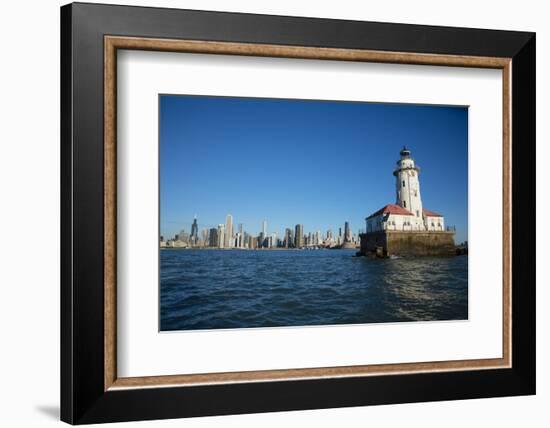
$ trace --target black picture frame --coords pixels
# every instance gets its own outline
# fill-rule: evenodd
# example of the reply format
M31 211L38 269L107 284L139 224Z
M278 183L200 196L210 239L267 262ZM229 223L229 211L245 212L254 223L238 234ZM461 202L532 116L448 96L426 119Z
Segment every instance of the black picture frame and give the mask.
M76 424L292 410L535 394L535 100L535 33L305 18L75 3L61 7L61 420ZM521 208L512 210L512 367L507 369L457 371L341 378L279 381L104 391L104 245L103 121L104 35L360 49L437 54L503 57L512 58L512 206Z

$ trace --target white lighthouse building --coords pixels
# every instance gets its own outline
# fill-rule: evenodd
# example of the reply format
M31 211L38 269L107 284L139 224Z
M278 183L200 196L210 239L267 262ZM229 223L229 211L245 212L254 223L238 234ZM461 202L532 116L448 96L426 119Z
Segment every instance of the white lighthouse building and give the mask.
M396 178L396 204L388 204L366 218L367 233L370 233L389 230L402 231L445 231L443 216L432 211L425 209L422 203L419 178L420 170L411 156L411 152L405 146L400 152L400 158L397 162L397 166L393 173Z

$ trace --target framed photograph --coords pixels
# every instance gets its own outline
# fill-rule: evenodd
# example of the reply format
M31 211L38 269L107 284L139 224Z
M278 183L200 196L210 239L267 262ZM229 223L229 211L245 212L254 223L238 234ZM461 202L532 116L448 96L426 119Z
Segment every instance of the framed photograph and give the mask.
M61 420L75 424L535 394L535 35L531 33L75 3L61 8L61 191L62 195L61 372Z

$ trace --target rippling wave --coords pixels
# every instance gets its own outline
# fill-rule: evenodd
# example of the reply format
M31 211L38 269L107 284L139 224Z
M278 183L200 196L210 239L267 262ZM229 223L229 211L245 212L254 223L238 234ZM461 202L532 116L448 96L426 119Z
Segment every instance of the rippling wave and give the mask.
M160 251L160 327L161 331L348 324L414 321L463 320L468 318L468 258L464 256L447 258L424 258L375 259L353 256L355 250L318 250L314 251L274 250L247 251L243 250L164 250Z

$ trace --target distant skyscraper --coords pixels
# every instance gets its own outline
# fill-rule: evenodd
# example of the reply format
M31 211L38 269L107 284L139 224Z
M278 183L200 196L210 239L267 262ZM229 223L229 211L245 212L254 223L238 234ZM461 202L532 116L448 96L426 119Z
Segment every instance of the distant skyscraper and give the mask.
M298 248L303 247L304 245L303 226L302 224L297 224L295 227L295 247Z
M237 241L236 239L237 245L235 245L239 248L243 248L245 245L243 231L243 224L239 222L238 226Z
M195 214L194 219L191 228L190 240L194 245L198 240L198 227L196 215Z
M229 248L233 246L233 218L231 214L228 214L226 217L225 232L224 245Z
M218 247L220 248L224 248L225 236L225 227L223 224L219 224L218 227Z
M265 218L262 223L262 232L264 237L268 236L267 235L267 221Z
M189 234L184 230L181 230L178 235L178 240L182 242L189 243L190 239L190 238Z
M201 231L201 246L203 246L203 247L208 245L208 237L209 233L208 229L204 229L202 230Z
M218 229L214 228L211 228L209 232L209 246L212 247L218 247Z
M344 233L344 242L351 242L351 234L349 226L349 224L346 220L345 224Z
M286 228L285 233L284 239L283 241L283 245L285 248L289 248L293 246L293 238L292 231L290 228Z

